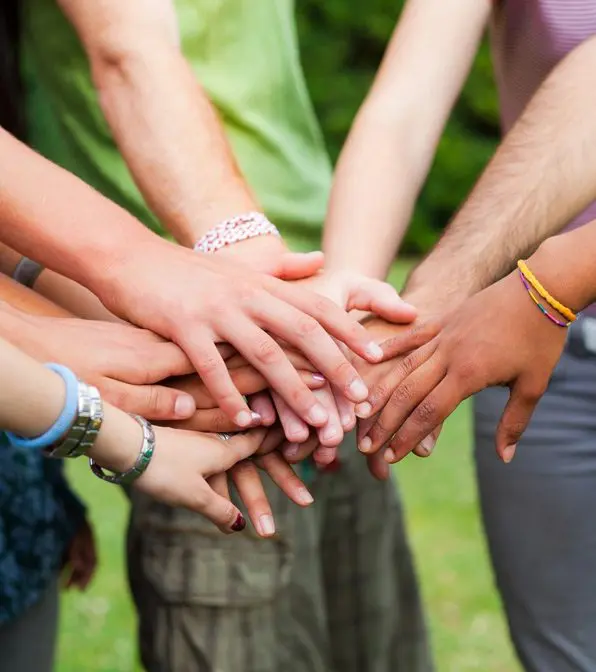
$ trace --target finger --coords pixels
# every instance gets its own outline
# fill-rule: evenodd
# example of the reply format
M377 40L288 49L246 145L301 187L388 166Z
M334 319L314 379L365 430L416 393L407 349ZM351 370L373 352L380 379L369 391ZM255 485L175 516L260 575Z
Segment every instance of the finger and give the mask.
M344 437L343 430L333 392L330 386L326 384L325 388L315 391L315 395L323 406L328 414L328 419L327 423L317 430L319 441L323 446L332 447L336 447L340 444Z
M323 268L325 258L323 252L319 251L314 251L307 253L285 253L280 258L276 269L272 274L281 279L288 281L293 281L311 277Z
M295 443L284 443L281 450L282 453L287 462L294 464L302 461L311 455L319 445L319 440L314 430L309 437L308 440L301 444Z
M125 412L140 415L150 420L173 420L184 419L192 416L196 409L194 399L190 395L162 385L134 385L103 377L98 383L103 399Z
M205 460L205 468L209 477L215 474L227 471L238 462L246 459L254 454L261 444L265 437L267 430L263 428L259 428L244 432L238 433L228 440L223 439L216 434L212 438L214 439Z
M274 452L267 455L254 458L255 463L268 474L272 480L288 498L300 506L304 507L313 503L314 499L303 482L297 475L289 464L283 458L279 453Z
M375 426L379 437L383 436L382 428L378 426L381 413L398 387L408 376L432 357L436 349L436 344L432 343L417 350L402 358L397 358L389 371L381 380L372 387L368 402L356 405L355 412L360 419L359 433L359 448L364 454L379 448L373 448L372 437L368 436ZM376 416L377 418L373 423L365 422ZM367 430L365 435L364 431L365 426Z
M277 415L271 396L269 392L260 392L251 396L248 401L251 409L260 415L262 425L268 427L272 426L277 421Z
M258 472L256 466L249 461L243 461L238 464L229 472L240 498L244 505L256 531L261 537L272 537L275 533L275 524L271 508Z
M378 452L371 455L366 455L368 469L372 476L378 480L388 480L390 473L390 467L384 457L383 452Z
M208 336L206 332L199 332L196 328L191 338L187 338L180 344L189 356L197 372L212 396L215 403L240 427L246 428L258 421L252 413L243 397L234 385L225 364L212 340Z
M201 432L213 433L228 432L238 432L242 430L219 408L212 409L198 409L191 418L181 421L167 423L172 428Z
M337 388L333 387L332 388L333 393L338 414L339 414L340 422L344 432L350 432L356 425L355 405L351 401L345 398L341 392Z
M319 426L327 422L327 415L324 409L317 401L313 393L303 382L297 372L288 360L280 346L266 333L247 318L242 317L237 320L234 326L234 332L243 334L242 343L239 349L249 362L262 373L270 385L299 417L313 426ZM222 335L229 341L232 337L232 331L227 330L231 328L227 325L222 328Z
M189 394L194 398L196 407L200 409L214 408L216 405L211 395L202 381L196 374L163 381L165 385ZM245 362L242 368L230 370L232 381L240 393L246 396L253 395L268 388L269 384L261 374ZM324 385L325 381L322 376L306 371L298 371L299 376L310 389L317 389ZM251 406L252 410L258 413L260 412Z
M214 492L204 481L200 481L197 485L195 498L190 501L187 505L190 509L195 511L206 517L213 523L223 532L227 534L240 531L244 529L246 524L244 517L238 508L228 499Z
M274 278L268 278L265 283L271 293L314 319L326 332L345 344L355 353L372 363L381 361L383 355L382 350L367 331L365 327L351 317L330 299L288 283L283 283ZM327 376L330 382L337 382ZM308 330L313 328L308 326ZM309 359L313 360L308 354Z
M437 441L439 436L442 429L442 424L437 428L430 434L426 437L414 448L412 452L419 457L425 458L430 456L433 452Z
M317 373L314 366L312 364L304 355L291 348L281 339L277 339L286 356L295 369L313 373ZM238 354L225 362L230 371L234 369L242 368L249 365L245 358ZM324 381L324 377L319 374L318 378Z
M283 443L285 438L283 430L279 424L268 430L266 435L255 454L259 455L266 454L275 450L278 450Z
M361 441L361 447L370 446L364 452L376 452L395 434L414 410L440 383L446 375L446 368L441 358L436 355L425 362L397 385L375 423L368 433L369 442ZM429 434L422 437L423 441L437 425L432 425L429 429Z
M222 497L229 500L231 499L228 481L228 475L224 472L225 473L216 474L208 479L207 478L207 483L212 490L217 494Z
M386 460L391 463L401 460L428 436L433 433L456 408L463 399L468 395L461 392L456 383L457 377L447 375L432 392L419 403L399 430L392 438L387 449L384 454Z
M424 320L418 320L409 328L404 330L400 329L399 333L394 336L380 343L383 353L382 362L404 354L423 346L433 339L439 332L442 326L442 320L438 319L426 319Z
M367 398L368 392L366 386L354 368L348 361L338 345L316 320L311 317L304 315L291 306L280 302L275 313L256 307L256 317L270 333L274 333L304 353L322 375L341 390L347 398L355 402L362 401ZM283 395L281 389L275 388L293 409L298 412L287 395Z
M370 312L390 322L399 323L408 323L416 318L417 312L413 306L404 301L390 284L376 279L356 277L356 281L348 294L347 310L360 310Z
M276 392L271 391L271 396L280 422L287 440L291 442L301 443L307 439L309 435L309 426L302 421Z
M159 382L171 377L187 375L193 372L194 368L188 357L178 345L170 342L157 342L132 348L127 352L123 352L123 358L118 357L120 350L114 349L109 361L110 365L106 371L106 375L125 382L142 385Z
M496 433L496 445L498 456L507 464L513 459L517 444L528 425L538 402L546 390L546 383L539 381L538 385L533 381L525 384L519 381L512 387L509 398L498 425Z

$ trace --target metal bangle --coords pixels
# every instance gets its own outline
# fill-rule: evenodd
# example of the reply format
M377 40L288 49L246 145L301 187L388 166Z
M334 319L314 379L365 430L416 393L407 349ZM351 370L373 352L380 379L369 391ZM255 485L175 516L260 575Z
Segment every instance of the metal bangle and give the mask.
M103 422L103 403L99 392L97 388L93 386L87 386L90 400L90 412L89 421L85 432L79 443L71 450L67 457L74 458L84 455L93 447Z
M93 473L99 478L110 483L120 485L129 485L141 476L147 468L153 456L155 448L155 436L152 425L142 417L138 415L130 416L143 428L143 440L140 452L132 468L124 472L109 474L91 458L89 460L89 465Z
M78 389L78 405L77 414L73 423L63 438L59 442L52 445L44 450L44 454L48 457L59 459L69 457L84 437L87 431L91 415L91 399L88 386L79 380Z

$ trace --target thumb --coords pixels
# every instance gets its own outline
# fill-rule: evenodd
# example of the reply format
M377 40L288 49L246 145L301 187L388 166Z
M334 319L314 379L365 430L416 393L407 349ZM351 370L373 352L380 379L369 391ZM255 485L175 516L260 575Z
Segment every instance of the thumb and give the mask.
M134 385L111 379L103 379L100 385L100 390L104 399L118 408L128 413L137 414L154 421L163 420L180 420L190 418L196 411L196 405L192 396L176 389L158 385Z
M289 281L298 280L311 277L321 270L324 264L324 254L318 251L307 253L295 253L289 252L282 255L278 262L276 267L271 274L283 280Z
M510 396L497 427L496 438L496 445L497 453L503 462L508 463L513 459L518 442L528 425L535 408L545 389L531 385L525 385L517 380L511 388Z
M213 523L223 532L227 534L241 531L245 528L246 524L244 517L238 508L227 498L217 493L208 486L206 482L202 482L197 493L197 499L199 504L194 507L195 511L209 519Z
M239 432L228 439L224 439L218 435L212 436L215 439L213 447L209 452L209 456L205 465L207 472L211 475L229 470L238 462L251 456L257 451L267 434L268 428L262 427L246 432Z
M372 313L386 321L398 323L409 323L417 317L417 311L413 306L404 301L390 284L376 279L356 276L350 289L346 306L346 310L360 310Z

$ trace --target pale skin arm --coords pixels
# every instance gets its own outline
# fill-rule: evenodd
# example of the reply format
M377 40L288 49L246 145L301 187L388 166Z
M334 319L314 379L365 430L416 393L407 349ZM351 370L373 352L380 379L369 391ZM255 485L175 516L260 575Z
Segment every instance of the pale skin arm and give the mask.
M384 278L408 225L416 199L429 170L442 130L469 71L490 12L491 0L463 0L440 2L433 0L409 0L399 21L373 85L355 120L337 166L324 235L324 247L327 267L333 270L349 269L371 277Z
M180 49L177 20L173 0L103 0L89 3L76 0L59 0L59 5L75 27L90 59L93 77L104 113L120 150L138 186L151 208L180 243L188 247L217 222L234 215L259 208L235 161L216 112Z

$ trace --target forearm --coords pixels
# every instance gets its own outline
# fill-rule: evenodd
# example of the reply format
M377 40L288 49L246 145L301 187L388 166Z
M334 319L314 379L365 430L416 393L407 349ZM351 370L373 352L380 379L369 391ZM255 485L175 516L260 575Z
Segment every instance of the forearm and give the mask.
M101 105L115 139L138 186L150 207L179 242L189 247L216 222L243 212L259 208L238 168L217 113L180 50L175 37L162 26L151 22L151 17L142 19L139 13L152 13L142 3L132 2L128 10L105 3L105 10L98 8L97 20L112 19L113 27L107 34L87 31L87 22L92 19L83 8L69 10L88 50Z
M489 0L438 3L433 0L410 0L406 5L372 88L356 119L338 162L324 235L324 248L327 266L337 270L349 269L373 277L385 277L409 223L415 202L427 174L444 125L472 63L490 11Z
M0 338L0 370L2 370L3 383L0 387L0 430L10 431L22 436L29 437L39 436L52 426L62 411L65 401L65 386L60 376L40 364L13 345ZM104 404L104 419L101 430L93 448L89 451L89 455L111 469L124 470L129 467L140 443L140 431L138 425L126 414L108 404Z
M19 284L5 275L0 273L0 301L21 312L32 315L59 317L69 317L72 315L66 310L33 291ZM12 331L12 327L5 324L0 326L0 336L8 337L5 330ZM18 332L13 335L18 338Z
M425 285L440 288L441 294L460 300L480 290L505 275L512 267L517 259L528 255L544 240L560 230L596 198L596 156L592 148L596 133L596 118L592 112L596 103L596 89L586 85L585 72L596 68L596 39L591 39L579 47L557 67L535 96L513 129L509 132L476 186L434 250L413 273L407 285L408 293L418 293Z
M90 289L97 294L97 289L106 287L118 270L131 257L131 250L140 255L144 249L170 248L171 244L163 241L125 211L93 190L71 174L46 160L0 129L0 184L2 191L0 202L0 239L8 246Z
M547 239L528 260L528 266L552 296L577 313L596 301L596 266L594 262L596 255L596 220L574 231Z

